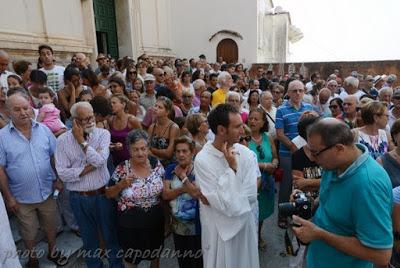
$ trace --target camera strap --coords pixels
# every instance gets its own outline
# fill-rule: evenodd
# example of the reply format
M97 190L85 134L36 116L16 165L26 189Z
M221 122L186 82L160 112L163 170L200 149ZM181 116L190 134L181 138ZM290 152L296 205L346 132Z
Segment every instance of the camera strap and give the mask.
M285 237L284 235L285 242L286 254L289 255L293 256L297 256L298 253L300 248L300 242L298 238L296 236L297 245L298 243L298 248L294 252L292 241L289 236L288 231L288 229L286 229L285 232Z

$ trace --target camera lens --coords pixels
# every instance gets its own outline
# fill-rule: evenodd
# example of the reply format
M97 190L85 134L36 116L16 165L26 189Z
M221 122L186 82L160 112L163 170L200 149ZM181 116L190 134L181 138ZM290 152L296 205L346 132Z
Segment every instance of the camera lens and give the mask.
M278 207L279 215L285 217L289 217L293 215L297 212L295 204L291 202L285 202L287 203L282 203L278 204Z

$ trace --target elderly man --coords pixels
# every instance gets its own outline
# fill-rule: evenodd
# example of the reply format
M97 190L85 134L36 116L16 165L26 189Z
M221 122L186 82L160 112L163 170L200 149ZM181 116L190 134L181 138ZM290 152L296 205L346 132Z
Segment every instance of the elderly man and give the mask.
M43 66L40 70L44 72L47 76L47 86L54 90L56 92L64 88L64 72L65 68L63 66L55 65L54 60L53 50L50 46L46 45L40 45L38 51L40 60L41 60Z
M226 71L222 71L218 76L218 82L220 86L220 88L213 92L212 95L212 107L216 107L218 104L225 103L226 95L233 84L233 80L231 75L227 72Z
M318 96L318 100L316 105L314 105L314 109L319 115L323 117L327 117L331 116L331 112L329 108L329 102L331 98L331 91L327 88L322 88Z
M78 223L84 245L84 249L91 254L87 256L85 260L88 267L102 267L102 261L98 254L94 254L99 247L99 233L101 233L106 245L108 261L112 267L123 267L121 259L117 254L120 249L118 244L115 223L114 207L112 201L105 197L105 188L109 180L109 175L107 167L107 160L109 155L110 133L104 129L96 128L95 119L92 107L88 102L77 102L71 108L71 116L73 120L73 126L71 130L61 135L58 139L56 153L56 167L61 180L65 182L65 186L70 192L70 201L73 212Z
M343 86L344 90L340 93L339 97L343 100L346 96L351 95L355 95L359 100L361 96L365 94L363 91L359 90L359 80L356 78L352 76L350 76L344 79Z
M352 129L356 127L356 122L357 106L359 102L358 98L354 95L349 95L351 96L346 96L343 101L343 113L336 118L343 121L349 126Z
M194 164L194 172L202 193L208 201L209 205L200 204L200 216L202 231L202 241L204 268L259 267L259 259L257 245L257 227L251 210L258 206L257 197L257 174L258 164L252 152L246 147L238 143L243 131L243 123L237 109L228 104L220 104L209 113L208 120L211 129L215 135L214 142L209 141L197 155Z
M8 53L3 50L0 50L0 87L4 88L6 93L8 90L8 88L7 77L13 73L7 70L9 63L9 57Z
M144 76L145 92L141 94L140 99L140 103L146 110L150 108L151 107L153 107L156 101L155 84L155 77L151 74L147 74Z
M31 252L27 267L40 267L35 253L36 237L39 227L43 228L48 239L49 251L48 259L59 265L66 265L67 259L56 248L56 231L59 218L56 203L52 196L54 189L62 190L62 183L56 177L54 170L54 153L56 146L56 139L49 129L43 125L31 120L32 110L27 96L20 93L9 96L6 102L7 107L12 121L0 131L0 186L9 209L16 214L20 234L27 249Z
M153 74L155 78L155 90L158 92L161 87L164 87L165 75L165 73L163 69L159 68L154 68L153 70Z
M326 85L326 86L330 91L331 93L331 97L334 98L338 97L339 96L338 91L338 84L336 80L329 80Z
M294 233L304 243L310 243L307 254L307 268L322 267L356 267L360 268L387 267L391 254L393 241L392 224L392 187L390 179L385 170L370 156L366 147L360 144L354 144L354 137L352 131L344 123L332 118L325 118L311 126L308 130L308 144L311 155L311 159L323 168L320 190L319 205L311 222L293 215L294 222L300 227L293 227Z
M206 85L203 79L198 79L193 82L194 93L193 104L194 107L198 107L200 104L201 93L206 90Z
M85 69L90 69L90 67L87 61L86 55L84 53L80 53L80 52L75 54L76 58L75 63L76 67L81 71Z
M277 109L276 116L276 123L275 125L277 138L280 142L279 153L281 167L285 170L283 179L280 185L279 198L279 202L288 202L292 187L291 164L291 154L297 150L297 147L291 140L297 136L298 134L297 124L300 117L303 112L309 110L313 110L312 105L304 102L302 102L304 95L305 88L303 83L298 80L291 81L288 86L288 95L290 99ZM286 227L286 217L279 217L279 226L283 228Z

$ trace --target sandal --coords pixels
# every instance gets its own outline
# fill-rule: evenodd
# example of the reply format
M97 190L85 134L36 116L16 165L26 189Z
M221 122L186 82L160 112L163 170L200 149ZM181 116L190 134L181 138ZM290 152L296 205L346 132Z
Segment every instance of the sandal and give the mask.
M63 255L60 250L57 250L53 253L51 255L49 251L49 254L47 256L48 260L52 261L52 262L58 266L65 266L68 262L68 257Z
M288 228L288 224L287 219L286 217L279 217L278 222L278 227L282 229L286 229Z

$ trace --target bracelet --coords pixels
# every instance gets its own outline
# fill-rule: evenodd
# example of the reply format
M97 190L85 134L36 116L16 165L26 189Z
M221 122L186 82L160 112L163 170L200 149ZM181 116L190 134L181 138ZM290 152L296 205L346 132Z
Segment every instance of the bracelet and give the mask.
M182 179L182 184L186 184L185 183L188 179L188 177L186 177Z

